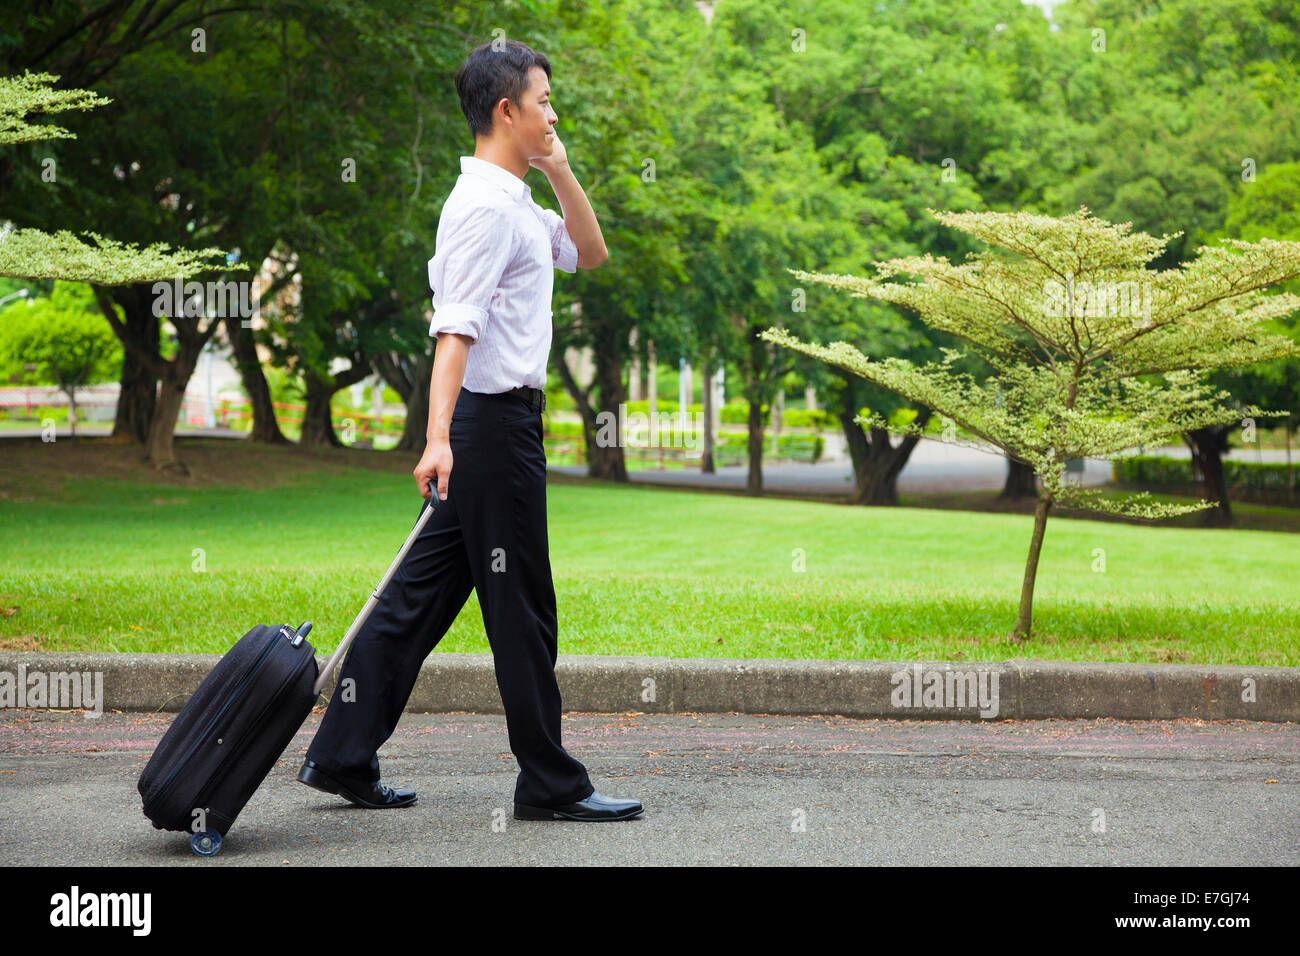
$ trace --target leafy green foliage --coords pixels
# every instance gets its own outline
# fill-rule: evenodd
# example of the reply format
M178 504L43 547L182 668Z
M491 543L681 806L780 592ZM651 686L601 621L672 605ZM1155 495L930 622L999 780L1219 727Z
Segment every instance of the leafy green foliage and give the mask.
M1137 485L1187 485L1196 482L1192 459L1150 455L1136 455L1115 460L1115 475L1118 482ZM1284 491L1288 488L1289 475L1295 467L1282 462L1260 462L1228 458L1223 463L1226 485L1232 489Z
M31 113L52 113L70 110L87 110L112 101L87 90L56 90L51 87L59 78L46 73L29 73L0 80L0 144L11 144L58 138L75 138L75 134L61 127L28 123L27 116Z
M83 284L57 283L51 296L37 298L30 303L11 304L0 316L0 372L27 384L57 385L66 391L85 385L112 380L120 369L122 350L110 327L105 323L88 289Z
M1264 294L1261 289L1300 274L1300 243L1264 239L1202 248L1200 258L1182 268L1153 272L1143 266L1161 251L1166 241L1097 219L1084 209L1060 220L1026 213L935 213L936 218L1011 254L982 252L960 266L930 255L878 263L878 279L790 271L800 278L904 306L920 314L926 324L960 337L994 372L981 379L953 367L964 355L949 348L942 361L919 366L897 358L870 359L848 342L807 345L780 328L767 331L763 337L832 363L935 410L988 445L1032 466L1043 482L1043 498L1077 507L1144 517L1161 517L1212 506L1207 501L1191 506L1158 505L1141 495L1118 501L1101 497L1065 480L1065 462L1080 457L1114 457L1138 445L1151 445L1203 425L1229 423L1264 410L1225 404L1229 394L1215 391L1205 381L1208 371L1300 354L1291 338L1262 332L1260 323L1298 308L1300 296ZM923 276L918 284L885 281L901 273ZM867 421L889 428L889 423L877 415Z
M34 229L11 229L0 237L0 276L90 282L101 285L116 285L189 276L209 268L205 260L222 252L211 248L195 251L173 251L161 242L142 248L107 240L93 232L87 234L90 242L64 229L51 236ZM53 90L58 77L44 73L28 73L14 77L0 77L0 144L13 144L53 138L76 139L73 133L61 127L28 123L28 113L89 109L112 101L86 90Z

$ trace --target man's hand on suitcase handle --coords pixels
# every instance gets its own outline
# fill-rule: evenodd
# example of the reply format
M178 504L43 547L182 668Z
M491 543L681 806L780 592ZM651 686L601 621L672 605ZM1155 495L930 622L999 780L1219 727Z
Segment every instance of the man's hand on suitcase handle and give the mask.
M452 465L452 455L449 442L450 424L462 387L469 349L474 342L470 336L458 333L444 333L438 337L430 383L428 423L426 431L426 449L414 472L422 498L432 500L432 483L436 479L439 500L445 500L448 492L448 480Z
M453 459L449 441L445 440L430 440L424 453L413 472L421 495L424 499L430 499L435 482L439 500L446 500L449 478Z

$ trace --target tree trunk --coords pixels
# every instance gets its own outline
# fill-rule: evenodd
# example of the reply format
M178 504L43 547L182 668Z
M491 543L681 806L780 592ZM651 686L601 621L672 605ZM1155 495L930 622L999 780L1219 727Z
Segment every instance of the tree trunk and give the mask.
M582 419L589 477L624 482L628 481L619 417L619 407L627 400L623 379L621 341L626 342L626 332L606 324L589 325L593 339L591 347L595 369L592 382L584 387L578 384L561 351L557 352L555 365ZM655 414L655 396L651 377L650 414ZM651 366L653 370L653 344L647 341ZM607 424L612 414L613 426Z
M638 342L638 331L634 326L629 333L629 351L630 357L628 375L628 401L633 402L641 400L644 396L642 376L642 364L639 357Z
M1032 466L1008 457L1008 470L1004 487L999 495L999 499L1013 499L1031 498L1037 496L1036 477Z
M338 389L331 380L327 381L308 375L305 380L305 407L299 444L303 446L332 447L338 448L343 446L334 429L332 421L330 402L333 395Z
M573 400L582 420L585 445L589 452L595 446L597 433L596 413L590 401L591 385L584 388L578 384L563 355L559 354L556 358L556 366L567 391ZM651 414L655 413L652 401Z
M614 348L602 348L599 344L593 349L595 364L595 386L600 411L614 415L616 440L602 447L593 440L594 435L589 431L588 450L589 477L624 482L628 481L622 438L618 431L619 411L626 401L626 395L622 373L622 363ZM592 418L594 428L596 416Z
M186 380L178 384L170 373L162 381L146 445L146 458L158 469L169 468L177 465L174 447L174 432L184 398Z
M396 391L406 407L406 416L402 435L393 450L422 452L426 446L427 440L431 376L434 358L427 353L418 353L412 359L394 352L388 352L376 356L374 362L375 368L388 385Z
M201 315L174 315L169 319L176 332L176 354L170 359L163 359L160 349L160 317L154 314L153 283L135 283L128 286L114 287L111 292L103 287L93 287L96 299L123 346L124 355L134 360L147 377L131 382L131 389L147 388L152 392L155 382L161 381L163 387L156 400L151 394L147 403L151 412L144 436L147 460L157 468L179 467L187 471L174 457L174 431L186 388L204 348L217 328L218 320L213 319L203 328ZM123 410L146 404L143 397L129 393L126 386L128 360L124 357L123 384L114 436L123 422ZM142 422L137 418L126 423L134 437ZM117 306L123 311L124 321L117 317Z
M400 450L422 452L427 444L430 407L430 391L433 361L432 357L422 354L417 357L412 375L414 382L410 393L404 400L406 408L406 417L401 438L395 447Z
M1225 527L1232 523L1232 515L1222 457L1228 446L1227 438L1232 428L1221 426L1208 426L1185 433L1183 437L1191 452L1194 462L1202 477L1202 495L1206 500L1218 502L1218 507L1201 512L1201 522L1204 526Z
M321 377L308 371L304 376L306 401L299 444L303 446L334 447L344 447L333 427L330 404L331 397L338 391L364 379L371 373L370 363L363 360L360 355L354 354L351 358L352 366L335 374Z
M124 317L121 329L114 327L124 346L119 395L111 437L130 440L143 445L147 443L156 405L158 376L131 348L126 347L127 339L146 354L158 355L160 343L160 319L152 313L151 303L146 299L136 304L134 289L119 289L113 299L123 305ZM100 297L101 307L109 302L107 295Z
M657 415L657 403L658 399L657 384L657 364L653 340L647 340L646 345L647 356L645 378L645 393L648 403L648 413L652 416Z
M919 436L905 435L897 446L892 445L888 429L872 427L869 435L854 419L857 413L856 407L846 407L843 403L836 413L845 437L854 471L855 487L848 502L855 505L880 506L898 506L897 480L919 441ZM923 406L917 413L915 424L923 428L933 414L932 410ZM857 405L854 397L850 393L844 398L850 405Z
M1052 505L1052 499L1048 497L1040 497L1036 505L1033 533L1024 575L1018 615L1012 636L1013 640L1022 641L1029 639L1032 623L1032 607L1035 582L1048 513Z
M76 386L63 385L62 388L69 398L69 414L70 436L74 441L78 441L77 426L77 406L75 394Z
M747 495L761 495L763 490L762 469L763 443L764 439L762 407L765 397L771 406L775 406L774 397L784 386L785 377L792 371L792 361L783 361L787 352L759 337L766 323L756 321L733 311L728 317L729 324L742 336L747 345L738 356L737 372L742 381L740 392L749 401L747 448L748 454Z
M702 399L703 425L702 438L701 473L715 474L713 421L714 409L713 365L709 357L705 356L701 362L701 372L704 384Z
M184 400L186 387L193 370L193 365L177 367L174 361L169 365L159 393L147 441L147 458L157 469L176 468L187 471L184 465L176 461L174 449L174 434L177 421Z
M156 406L157 378L146 368L129 355L124 355L119 394L111 437L130 440L144 445L147 441Z
M760 399L749 395L748 430L748 467L746 493L750 495L762 495L762 465L764 434Z
M289 440L283 434L278 424L268 384L257 351L252 329L245 329L241 323L245 320L239 314L225 317L225 327L242 383L249 396L252 412L251 440L271 444L288 444Z
M188 474L188 468L176 461L174 449L174 433L186 390L205 345L217 327L217 321L213 319L206 330L201 330L194 319L177 318L172 320L179 333L174 357L163 362L162 386L149 432L147 458L156 469L178 467Z

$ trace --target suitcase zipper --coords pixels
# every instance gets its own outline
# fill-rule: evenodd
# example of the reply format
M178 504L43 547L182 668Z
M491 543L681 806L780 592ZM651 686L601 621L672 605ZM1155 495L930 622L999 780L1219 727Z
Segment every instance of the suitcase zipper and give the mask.
M238 745L232 745L229 752L210 776L199 793L205 792L210 786L213 780L219 778L227 766L238 760L247 749L249 743L255 736L256 727L260 725L265 717L277 708L286 694L286 690L292 686L298 675L298 670L293 670L282 682L266 703L249 724L249 731ZM261 782L259 778L244 802L248 800Z
M264 665L280 636L276 634L261 652L248 673L241 680L239 684L218 713L211 719L183 757L173 769L167 779L161 786L154 800L161 803L165 795L168 795L178 776L201 743L208 737L235 701L238 700Z

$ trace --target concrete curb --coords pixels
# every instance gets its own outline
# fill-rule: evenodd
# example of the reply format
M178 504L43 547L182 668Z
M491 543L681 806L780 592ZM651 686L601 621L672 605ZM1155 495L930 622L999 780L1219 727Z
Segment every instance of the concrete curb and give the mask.
M963 719L1108 718L1142 720L1189 718L1300 722L1300 668L1272 667L1055 662L1031 660L995 662L938 662L699 659L561 655L556 670L565 709L572 712L747 713L952 720ZM15 652L0 652L0 707L33 706L27 690L43 682L65 689L72 683L54 675L80 674L88 695L102 680L102 710L178 711L221 655ZM408 712L502 712L491 654L433 653L425 661L407 707ZM43 707L52 707L54 694L47 694Z

